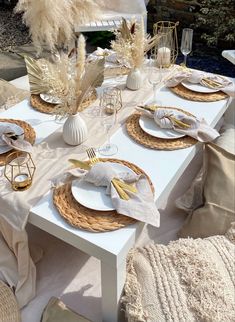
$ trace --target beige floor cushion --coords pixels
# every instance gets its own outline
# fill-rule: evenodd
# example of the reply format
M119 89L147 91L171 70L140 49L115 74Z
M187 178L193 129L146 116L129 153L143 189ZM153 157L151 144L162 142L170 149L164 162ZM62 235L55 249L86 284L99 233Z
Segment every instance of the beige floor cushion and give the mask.
M218 234L224 234L230 225L232 221L235 221L235 130L233 125L228 125L223 133L215 143L206 145L204 151L204 155L203 168L195 179L190 188L184 195L177 200L176 205L181 209L185 210L189 215L183 227L179 232L179 237L205 237Z
M215 236L204 239L182 239L172 242L167 246L158 244L154 244L141 248L134 249L129 255L127 269L127 277L124 289L124 295L122 300L128 322L165 322L169 321L180 322L196 322L200 321L209 322L230 322L234 321L235 313L235 273L234 269L235 261L235 245L231 240L235 241L235 229L227 235L232 239L230 240L224 236Z

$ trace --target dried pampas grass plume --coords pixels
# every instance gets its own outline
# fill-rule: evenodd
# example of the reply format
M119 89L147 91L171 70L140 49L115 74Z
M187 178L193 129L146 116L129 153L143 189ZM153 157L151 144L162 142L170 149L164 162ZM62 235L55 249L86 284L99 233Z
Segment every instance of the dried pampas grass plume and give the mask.
M15 13L23 13L23 20L29 28L32 40L39 53L44 45L48 46L50 50L54 50L58 45L59 47L66 46L73 38L75 25L81 25L90 21L95 20L100 16L99 8L95 2L91 0L19 0L17 5L15 8Z

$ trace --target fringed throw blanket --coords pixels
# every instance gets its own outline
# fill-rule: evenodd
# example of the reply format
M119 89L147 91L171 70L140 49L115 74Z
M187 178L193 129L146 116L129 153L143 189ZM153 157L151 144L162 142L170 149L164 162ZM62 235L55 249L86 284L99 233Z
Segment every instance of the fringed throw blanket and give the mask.
M136 249L131 252L129 256L127 268L127 278L124 291L123 302L125 306L126 315L128 322L145 321L157 322L169 321L180 322L199 321L210 322L235 321L235 247L234 243L235 239L235 231L233 228L227 235L229 239L223 236L215 236L204 239L183 239L172 242L167 246L161 245L149 245L143 248Z

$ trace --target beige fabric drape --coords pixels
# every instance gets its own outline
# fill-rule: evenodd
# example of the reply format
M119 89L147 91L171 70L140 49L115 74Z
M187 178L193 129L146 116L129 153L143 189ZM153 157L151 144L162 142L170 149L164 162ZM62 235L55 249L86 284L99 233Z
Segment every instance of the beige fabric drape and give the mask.
M16 104L29 97L30 95L29 91L23 90L18 88L6 81L2 79L0 79L0 112L2 108L3 109L7 109Z

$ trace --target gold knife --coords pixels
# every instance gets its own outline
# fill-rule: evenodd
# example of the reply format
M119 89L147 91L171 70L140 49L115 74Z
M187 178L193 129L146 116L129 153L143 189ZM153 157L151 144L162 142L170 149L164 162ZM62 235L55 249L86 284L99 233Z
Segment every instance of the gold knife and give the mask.
M91 168L91 166L86 162L80 160L72 159L67 160L70 162L75 166L85 170L90 170Z

